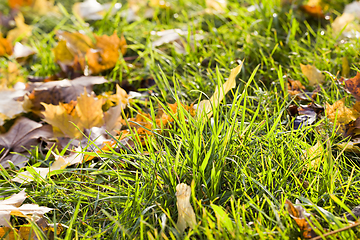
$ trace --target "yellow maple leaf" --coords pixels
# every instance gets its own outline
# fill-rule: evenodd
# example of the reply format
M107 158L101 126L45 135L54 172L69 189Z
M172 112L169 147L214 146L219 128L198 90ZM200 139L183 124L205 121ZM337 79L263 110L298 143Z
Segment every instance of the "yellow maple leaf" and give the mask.
M54 105L50 104L42 103L46 110L41 113L44 115L44 120L48 123L53 127L54 136L59 137L66 136L72 138L81 138L82 134L73 124L73 123L79 127L82 131L79 118L76 114L70 115L67 111L65 106L63 105L66 105L61 103L58 105Z
M315 86L315 85L324 83L325 77L320 70L318 70L315 66L311 65L306 65L300 64L301 69L303 74L308 78L310 87L311 86Z
M25 20L23 15L19 12L17 16L15 18L16 28L13 29L8 32L7 36L7 40L11 41L9 42L13 42L17 39L23 39L28 37L32 35L31 34L33 27L26 24L25 25Z
M349 108L345 106L345 100L344 98L342 99L337 101L332 105L326 103L326 116L333 122L335 122L335 118L337 123L338 124L347 124L352 121L356 120L359 116L360 118L360 113L353 108ZM359 106L355 104L354 107L355 107Z
M98 127L104 124L103 114L102 107L102 101L96 98L93 94L89 95L86 90L86 88L85 87L85 91L77 100L77 104L75 108L77 114L80 120L81 126L87 129L89 129L92 127Z

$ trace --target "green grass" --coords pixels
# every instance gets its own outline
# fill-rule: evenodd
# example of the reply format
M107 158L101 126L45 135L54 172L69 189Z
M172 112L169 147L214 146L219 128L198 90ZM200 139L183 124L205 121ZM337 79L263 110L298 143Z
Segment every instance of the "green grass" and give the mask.
M118 14L105 20L91 23L89 31L100 34L110 34L115 30L124 35L130 46L125 57L139 55L130 68L124 61L102 75L114 83L128 82L137 88L143 79L153 78L157 84L150 89L157 94L149 97L146 103L138 100L126 113L134 116L139 108L154 115L160 104L168 110L167 103L197 103L200 97L211 96L217 84L223 83L240 60L245 60L237 81L237 86L214 112L213 121L206 122L192 118L187 111L180 107L175 122L162 131L148 138L145 145L135 141L136 148L103 153L94 161L60 170L52 177L21 185L9 181L17 174L15 170L1 171L0 195L8 195L26 187L30 202L57 209L47 214L48 221L65 225L65 231L55 239L284 239L295 239L303 235L286 210L285 199L300 199L308 210L316 214L315 226L335 230L348 225L342 218L346 207L351 209L359 204L360 175L359 154L345 153L334 146L343 139L335 134L332 126L325 117L314 125L293 131L292 120L286 110L289 105L300 102L291 98L284 90L288 78L307 82L300 69L300 64L311 64L336 76L342 70L342 58L347 57L351 66L350 76L354 76L359 65L360 40L349 40L342 44L334 35L328 21L314 19L289 5L281 6L280 1L265 0L255 1L231 1L227 13L217 15L199 14L205 7L204 1L171 1L172 9L158 10L155 19L128 23ZM83 30L89 29L72 16L70 8L73 2L69 0L64 3L69 13L60 20L54 31L45 18L33 23L36 27L29 43L39 51L26 73L38 76L46 76L58 72L51 50L56 45L55 30ZM191 202L199 225L194 229L188 230L180 237L175 228L177 214L175 188L182 181L192 186ZM185 43L186 55L178 54L170 43L163 49L153 49L150 43L156 39L149 32L179 28L204 35L204 40ZM345 97L348 103L355 101L327 74L326 83L315 102L323 106ZM318 141L324 146L323 158L317 168L309 167L310 161L302 152ZM355 239L360 237L356 227L329 237L329 239ZM31 165L38 163L45 167L54 160L38 151L30 161ZM335 6L331 21L349 1L329 0L330 7ZM252 12L247 11L248 6L261 3L261 8ZM216 206L220 206L225 212L220 211ZM113 84L105 88L113 89Z

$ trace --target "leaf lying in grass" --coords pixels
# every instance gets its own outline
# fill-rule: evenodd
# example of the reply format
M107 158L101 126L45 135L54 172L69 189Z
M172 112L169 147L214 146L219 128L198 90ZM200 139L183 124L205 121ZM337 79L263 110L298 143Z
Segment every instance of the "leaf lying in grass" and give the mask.
M30 93L25 100L26 110L34 112L38 114L45 108L41 104L43 103L56 105L60 103L68 103L75 99L83 93L85 87L87 92L92 92L93 85L102 84L108 81L104 77L96 76L83 76L85 77L80 77L73 80L68 80L54 81L43 83L30 83L27 89Z
M190 203L191 189L192 188L184 183L182 183L177 185L176 190L177 190L176 194L177 200L178 216L177 227L179 230L182 234L187 227L194 228L196 225L196 217L193 209Z
M81 69L86 75L91 74L96 74L108 69L113 68L116 64L120 55L119 52L120 50L124 55L126 51L126 41L124 37L118 38L116 31L110 36L105 35L101 36L93 35L96 40L95 45L92 41L91 38L86 35L76 32L72 33L63 31L59 31L57 35L60 41L57 46L53 49L55 57L55 61L57 61L64 71L65 66L69 66L78 71L78 65L80 65Z
M95 0L86 0L83 2L75 3L72 8L72 10L75 16L79 16L81 18L85 20L101 20L110 9L113 5L110 3L101 4L99 3ZM118 3L114 5L110 14L112 15L116 13L121 7L121 4Z
M9 61L7 63L7 69L6 67L2 68L0 68L0 89L14 86L18 83L20 82L24 82L25 80L22 73L20 68L21 68L19 64L15 62Z
M35 51L31 48L26 46L19 42L16 42L14 47L12 57L16 58L18 62L23 62L31 55L35 54Z
M28 167L28 169L31 168L31 171L26 171L19 173L18 173L17 177L13 178L12 181L20 183L29 182L33 181L37 176L32 173L36 172L41 178L45 178L50 172L57 170L63 169L70 165L78 164L83 162L84 157L84 153L73 152L75 153L72 153L68 156L64 157L64 156L57 155L53 153L55 160L49 168L44 168ZM82 149L76 149L76 151L80 151Z
M322 72L318 70L315 66L311 65L306 65L300 64L301 69L303 74L308 78L310 87L311 86L315 86L319 84L323 84L325 79L325 77L322 73Z
M228 91L229 91L236 86L236 80L235 80L237 75L240 71L242 67L242 62L240 65L233 69L232 69L228 80L221 86L220 87L221 89L217 86L210 100L202 100L196 108L197 108L197 118L200 119L204 111L208 118L204 118L205 120L210 118L213 114L213 110L217 108L220 104L220 103Z
M79 132L85 129L90 129L91 127L100 126L103 124L103 120L102 101L97 99L94 94L88 95L85 89L85 92L77 98L77 103L62 104L58 105L43 104L46 110L42 112L44 116L44 120L51 125L52 125L55 136L66 136L72 138L81 138L83 133ZM77 127L73 126L74 123ZM80 131L77 129L78 127Z
M11 214L13 216L23 217L26 218L30 217L30 219L32 215L41 216L46 213L52 210L51 208L45 207L40 207L39 205L35 204L25 204L21 206L22 202L26 199L26 195L25 190L23 190L17 194L12 195L11 197L5 200L1 200L0 203L0 225L10 227L9 223Z
M25 24L25 20L23 15L19 12L17 16L15 18L16 28L13 29L8 32L7 37L8 40L13 43L15 40L20 39L20 40L28 37L31 36L33 26L28 26L30 25Z
M11 160L15 166L23 166L28 159L24 156L12 154L10 152L22 153L26 153L26 149L38 144L38 138L49 138L53 136L50 126L43 126L42 124L38 123L26 118L19 118L10 129L7 133L0 135L0 152L3 148L3 151L0 155L0 164L5 168L10 165L4 160Z
M351 109L345 106L345 100L344 98L342 99L337 101L332 105L326 103L326 116L333 122L335 122L335 118L338 124L346 124L357 119L359 116L360 118L360 113L356 110L353 108Z
M358 101L360 101L360 72L357 72L357 75L355 77L345 80L340 79L341 82L342 80L345 84L345 89L351 93L355 98Z
M314 146L310 147L306 150L303 151L305 157L311 161L309 165L314 169L316 170L321 162L322 158L323 160L324 152L324 148L320 141L317 141L317 142Z
M312 228L309 223L310 221L311 223L310 216L312 216L308 213L306 211L301 205L295 206L287 199L285 204L287 208L287 210L289 214L295 221L303 233L304 238L308 239L311 238L316 237L317 235ZM296 200L296 204L300 204L299 200Z
M4 124L4 120L9 119L11 119L18 114L24 112L23 108L22 103L23 102L17 101L15 99L24 95L25 91L21 89L17 90L13 89L9 89L5 90L0 90L0 126Z
M294 124L294 129L298 129L302 127L303 126L307 126L311 125L315 122L318 117L318 115L324 111L323 107L315 103L311 103L307 105L302 105L298 106L294 105L289 106L288 111L290 115L290 116L295 117Z
M206 0L206 4L207 10L213 10L217 12L224 12L225 8L226 10L227 4L227 0Z
M13 51L12 52L12 47L11 42L7 39L3 38L0 34L0 57L3 56L7 55L9 56L11 55Z

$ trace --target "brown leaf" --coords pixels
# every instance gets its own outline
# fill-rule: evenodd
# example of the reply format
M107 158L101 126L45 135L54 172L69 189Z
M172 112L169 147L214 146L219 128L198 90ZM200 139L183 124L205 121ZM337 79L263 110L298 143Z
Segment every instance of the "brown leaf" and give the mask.
M56 105L60 103L68 103L74 100L84 92L84 87L86 87L86 91L91 92L93 85L100 84L107 82L107 81L104 77L94 76L90 76L86 77L80 77L73 80L68 80L54 81L43 83L30 83L29 86L28 91L31 92L28 96L27 103L27 110L32 111L38 113L44 109L41 103L51 104Z
M355 98L358 101L360 101L360 72L357 72L357 75L355 77L348 79L344 81L345 83L345 89L351 93Z
M308 78L310 87L311 86L314 86L319 84L323 84L325 79L325 77L320 70L318 70L315 66L311 65L306 65L300 64L301 69L303 74Z
M287 208L287 210L289 214L295 221L303 233L304 238L308 239L311 238L316 237L317 235L312 228L309 223L310 219L309 219L311 215L308 213L306 211L302 206L298 205L299 206L294 206L287 198L285 204ZM296 204L299 204L298 200L296 200Z
M8 154L11 152L22 153L26 152L26 148L30 148L30 147L38 144L39 138L49 138L53 136L50 126L44 126L41 124L33 121L26 118L19 118L10 129L7 133L0 135L0 150L4 149L0 156L0 163L4 168L9 166L9 164L3 160L7 157L11 159L16 166L23 166L25 161L27 158L23 157L19 159L18 155Z

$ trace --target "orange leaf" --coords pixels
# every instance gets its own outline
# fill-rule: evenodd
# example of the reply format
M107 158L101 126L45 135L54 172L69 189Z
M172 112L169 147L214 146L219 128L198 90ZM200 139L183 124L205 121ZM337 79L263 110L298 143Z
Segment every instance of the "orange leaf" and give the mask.
M11 55L13 51L12 50L12 46L9 40L8 40L4 38L0 35L0 57L3 56L7 55Z
M8 0L8 5L9 3L10 8L17 8L25 6L31 6L33 4L33 0Z

